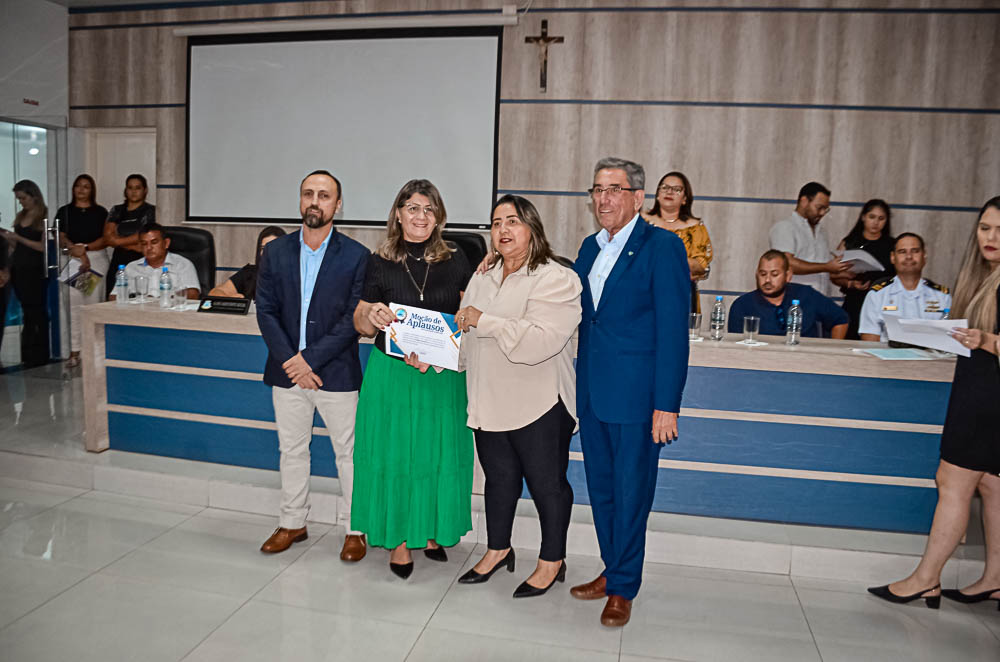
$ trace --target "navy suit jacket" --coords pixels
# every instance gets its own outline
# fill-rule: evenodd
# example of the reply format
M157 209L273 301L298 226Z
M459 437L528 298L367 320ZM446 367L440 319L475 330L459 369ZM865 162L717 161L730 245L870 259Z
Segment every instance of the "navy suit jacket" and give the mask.
M318 273L311 302L307 312L306 347L302 351L303 358L323 382L321 390L341 392L359 390L362 376L358 350L358 335L353 324L353 314L361 297L370 252L360 243L342 235L332 228L330 240ZM263 252L258 269L256 303L258 324L268 350L263 379L266 385L287 388L294 386L281 365L298 353L301 313L300 230L271 241Z
M683 243L675 234L649 224L640 217L605 284L598 307L595 311L588 275L600 251L595 235L588 236L582 244L574 267L583 284L581 321L576 369L578 411L583 412L588 405L601 422L617 424L645 424L651 421L653 410L678 413L688 368L688 315L690 311L690 272Z

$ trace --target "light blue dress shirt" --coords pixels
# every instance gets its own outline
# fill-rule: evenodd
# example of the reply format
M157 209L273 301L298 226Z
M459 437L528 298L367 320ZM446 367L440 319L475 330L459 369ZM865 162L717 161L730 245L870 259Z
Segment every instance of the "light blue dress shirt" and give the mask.
M638 213L630 222L610 239L608 229L603 229L597 234L596 238L600 251L588 275L595 311L598 306L607 279L613 269L639 218Z
M306 330L308 313L317 277L331 238L333 234L332 228L326 238L316 250L312 250L305 242L300 232L300 278L301 282L300 317L300 334L298 347L299 351L306 349Z

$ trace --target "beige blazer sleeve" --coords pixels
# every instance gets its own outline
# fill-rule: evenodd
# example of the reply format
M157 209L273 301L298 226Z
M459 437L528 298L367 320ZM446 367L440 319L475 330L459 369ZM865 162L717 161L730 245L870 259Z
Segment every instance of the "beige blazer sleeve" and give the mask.
M484 312L480 318L477 328L478 336L492 338L510 362L531 365L538 364L559 354L571 339L581 319L581 300L582 286L575 272L567 269L553 269L542 276L529 293L524 315L517 318L507 318Z

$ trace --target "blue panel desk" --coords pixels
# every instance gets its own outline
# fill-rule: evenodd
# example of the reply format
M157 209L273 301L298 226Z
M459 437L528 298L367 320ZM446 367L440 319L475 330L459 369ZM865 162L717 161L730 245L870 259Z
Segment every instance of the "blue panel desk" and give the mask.
M681 414L679 440L663 449L654 510L696 515L896 531L927 532L936 501L933 478L938 459L938 448L954 361L889 362L852 352L852 348L876 344L806 339L800 347L786 347L778 337L772 344L751 349L730 341L692 343L690 371ZM266 350L253 316L246 317L160 310L154 306L118 306L112 303L84 307L84 364L87 450L100 451L108 448L204 461L277 470L278 455L270 390L260 381ZM588 503L579 439L573 439L569 474L578 503ZM313 474L327 476L337 475L329 443L314 444ZM326 435L321 419L316 418L314 434ZM361 345L363 366L372 345Z

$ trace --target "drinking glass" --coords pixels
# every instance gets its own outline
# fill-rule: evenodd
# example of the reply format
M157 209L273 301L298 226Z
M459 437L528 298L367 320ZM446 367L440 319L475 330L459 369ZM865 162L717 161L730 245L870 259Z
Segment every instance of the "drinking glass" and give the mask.
M751 344L757 342L756 338L759 328L760 318L755 316L745 316L744 319L743 329L744 333L744 340L746 344Z
M149 290L149 277L144 275L139 275L134 278L133 289L134 298L130 299L130 302L140 304L144 303Z
M700 332L702 321L702 313L689 313L689 340L696 341L700 339Z

